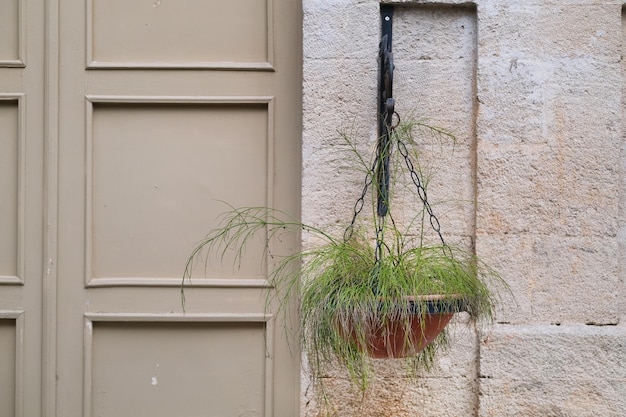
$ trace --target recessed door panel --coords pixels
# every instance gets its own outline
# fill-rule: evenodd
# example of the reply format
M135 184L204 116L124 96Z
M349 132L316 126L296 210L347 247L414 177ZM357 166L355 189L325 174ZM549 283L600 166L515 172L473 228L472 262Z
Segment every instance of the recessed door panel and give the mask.
M164 67L190 66L203 67L245 67L261 69L270 69L271 30L269 24L272 0L242 0L232 1L210 0L89 0L90 13L88 17L90 66L114 67L119 66Z
M94 321L93 326L93 337L91 343L91 352L87 352L91 358L90 387L91 416L107 417L140 416L168 417L178 415L265 416L267 358L266 351L266 328L264 322L135 322L129 323Z
M11 416L15 415L16 369L16 324L15 320L7 319L0 319L0 388L0 416Z
M20 58L20 32L21 28L20 19L20 0L4 0L0 2L0 67L5 66L13 66L17 64Z
M19 197L20 144L18 115L19 113L18 100L0 100L0 142L0 282L16 280L18 276L18 259L19 245L18 241L19 209Z
M90 140L91 177L88 183L88 192L92 195L87 237L88 263L88 281L102 279L156 279L169 278L178 286L186 257L222 211L228 208L224 201L236 206L265 206L268 200L268 173L271 168L267 156L270 148L268 127L269 121L268 102L260 103L208 103L200 104L178 103L109 104L95 103L92 112L92 136ZM221 259L213 259L197 276L204 278L265 278L260 257L250 256L233 268L235 260L230 252ZM262 246L255 251L262 253Z

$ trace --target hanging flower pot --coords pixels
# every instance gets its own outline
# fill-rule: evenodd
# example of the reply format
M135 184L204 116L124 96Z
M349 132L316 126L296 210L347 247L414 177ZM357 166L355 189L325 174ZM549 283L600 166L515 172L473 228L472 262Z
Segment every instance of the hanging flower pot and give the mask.
M495 299L490 290L503 283L498 274L469 252L442 242L435 244L425 242L421 234L407 233L394 221L389 221L392 209L386 217L374 215L361 219L358 209L343 235L337 237L325 230L288 219L283 213L264 207L235 208L224 214L224 223L194 249L187 263L185 277L190 278L194 263L204 249L214 253L225 253L228 249L243 255L245 244L259 234L270 242L285 233L299 232L314 235L316 244L309 249L282 258L276 253L271 253L277 265L269 274L272 289L268 291L268 305L276 302L280 309L288 308L293 300L290 295L297 289L302 343L313 377L317 376L325 366L339 366L346 370L360 389L365 389L373 371L369 358L405 358L428 369L437 350L450 341L443 336L445 328L455 313L464 311L474 320L490 320ZM435 217L426 201L421 216ZM410 126L398 128L395 134L406 134L411 131ZM377 205L375 197L372 204L374 213ZM401 138L393 136L391 144ZM411 220L411 225L423 222Z
M441 334L456 312L465 310L459 295L430 295L428 296L409 297L403 302L398 303L397 308L387 314L375 317L372 322L359 324L367 326L363 329L364 338L362 340L357 336L358 332L355 328L355 323L348 321L346 328L341 326L339 330L343 338L355 344L359 350L366 352L370 357L378 359L393 358L403 358L415 356L429 345ZM424 304L417 303L416 299L425 302L426 310L423 310ZM407 314L402 314L405 309Z

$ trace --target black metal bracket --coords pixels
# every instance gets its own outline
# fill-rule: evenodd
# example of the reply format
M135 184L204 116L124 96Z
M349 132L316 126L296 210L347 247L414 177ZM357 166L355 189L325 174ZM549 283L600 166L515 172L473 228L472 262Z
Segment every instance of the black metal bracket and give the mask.
M377 158L375 168L375 175L378 187L377 206L377 211L379 216L385 216L388 211L389 185L389 162L390 140L389 136L393 118L395 102L393 98L393 72L394 68L392 46L393 5L381 5L382 36L379 46L379 58L380 62L379 79L379 95L378 99L379 127L378 131L379 135L377 150Z

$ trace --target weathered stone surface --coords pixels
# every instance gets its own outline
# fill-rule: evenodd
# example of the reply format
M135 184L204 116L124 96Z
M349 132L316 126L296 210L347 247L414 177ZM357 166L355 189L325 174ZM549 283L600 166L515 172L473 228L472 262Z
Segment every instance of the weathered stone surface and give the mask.
M319 404L303 402L301 410L301 417L325 417L333 415L344 417L433 417L456 416L470 416L475 414L475 405L477 395L475 381L467 378L427 378L421 379L416 382L401 378L382 378L375 381L364 396L350 390L345 379L333 379L326 382L328 395L334 406L331 412L324 412Z
M484 336L481 346L480 405L480 416L592 416L599 415L615 417L622 416L626 407L626 369L623 365L626 361L626 329L622 326L551 326L547 325L529 326L500 325Z
M626 409L625 343L626 297L624 278L626 267L626 191L623 124L624 45L623 0L382 0L397 5L394 22L395 106L405 121L409 115L452 131L457 137L456 146L437 144L426 136L418 140L423 163L436 171L428 193L448 240L470 248L499 271L511 287L512 297L504 295L495 320L516 325L495 324L479 348L473 330L459 339L450 351L440 356L438 369L409 386L393 362L380 361L379 378L366 399L348 394L342 375L328 374L331 393L342 405L337 415L390 416L623 416ZM376 140L379 2L374 0L304 0L303 221L337 228L351 217L353 204L363 188L363 175L337 154L336 130L357 131L359 150L371 152ZM399 193L397 203L403 217L410 217L422 207ZM317 416L321 408L313 403L310 389L303 398L302 415ZM476 387L479 369L481 373L479 397Z
M592 237L568 237L556 235L544 235L528 233L507 235L479 235L477 241L477 251L479 255L488 254L494 268L500 272L510 286L515 300L503 292L503 302L499 307L496 320L517 323L576 323L615 324L619 322L620 312L619 298L621 287L618 275L618 246L615 238Z
M372 49L377 54L379 37L379 7L376 1L331 0L317 1L313 0L303 0L304 19L303 26L303 55L307 61L319 59L339 58L344 59L353 59L357 58L371 60Z
M604 155L593 156L599 151L567 147L555 149L548 145L495 145L482 143L479 147L479 163L478 190L479 196L477 226L480 233L534 233L570 236L599 236L615 238L617 234L617 220L619 204L619 174L618 147Z
M591 57L616 62L615 52L620 48L620 33L614 29L620 25L619 5L614 2L584 2L562 4L566 2L530 2L482 1L479 7L479 16L482 30L479 45L492 56L519 58L535 57L540 59L553 58L566 58L570 59Z
M615 236L617 232L620 169L619 164L621 127L619 119L621 100L614 87L620 83L620 66L597 61L553 62L529 62L512 60L510 64L504 61L488 59L479 69L479 98L477 174L479 200L477 229L494 233L500 222L492 222L495 217L507 223L507 233L532 231L570 236L579 235L594 235ZM514 114L518 117L506 117Z

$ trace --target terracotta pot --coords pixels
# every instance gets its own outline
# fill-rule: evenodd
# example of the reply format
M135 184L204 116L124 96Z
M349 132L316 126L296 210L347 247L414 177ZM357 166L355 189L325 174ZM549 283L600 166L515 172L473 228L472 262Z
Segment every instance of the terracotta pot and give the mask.
M456 312L464 310L463 305L459 297L451 296L433 295L429 296L411 297L406 300L405 306L413 313L409 318L408 326L403 320L390 320L372 327L365 336L365 344L357 340L354 328L349 324L340 331L343 337L355 341L359 348L367 352L370 357L377 358L402 358L415 355L421 351L437 337L444 329ZM415 311L419 306L423 306L423 301L427 301L428 312ZM419 298L420 302L415 301Z

